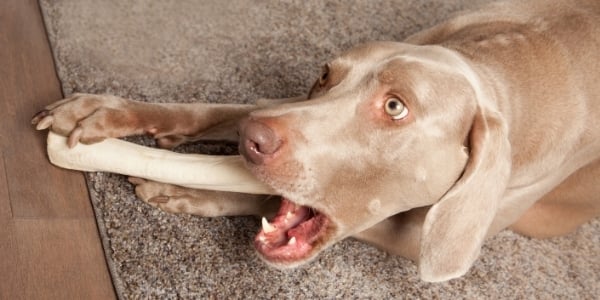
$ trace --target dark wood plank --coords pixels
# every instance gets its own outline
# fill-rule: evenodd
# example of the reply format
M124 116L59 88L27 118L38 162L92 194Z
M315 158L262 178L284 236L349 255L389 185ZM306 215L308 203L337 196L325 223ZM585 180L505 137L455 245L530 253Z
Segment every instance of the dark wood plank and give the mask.
M106 264L82 173L62 170L51 166L45 154L45 133L35 132L29 123L31 116L45 105L61 98L60 86L55 71L38 4L35 0L2 0L0 6L0 231L0 299L114 299L115 295Z
M6 171L4 164L4 158L3 153L0 148L0 220L7 220L12 218L12 215L10 205L8 189Z
M10 299L8 292L8 286L18 286L18 283L12 275L14 271L17 252L14 236L14 227L10 210L10 204L7 186L6 183L6 175L3 161L3 155L0 148L0 271L0 299Z
M15 223L15 235L19 237L17 244L19 256L17 261L19 278L21 284L31 287L24 295L26 299L35 299L44 294L50 299L109 299L114 298L113 289L108 272L98 270L98 266L104 265L104 259L98 237L88 234L96 230L95 220L60 219L62 220L20 220Z
M22 219L13 222L8 244L7 248L9 256L2 259L10 258L11 263L3 266L2 272L6 274L0 284L0 299L111 299L115 298L112 286L105 284L111 280L107 272L99 272L97 266L104 264L103 256L98 255L101 251L97 238L88 232L95 230L97 224L92 220L64 219L32 219L26 220Z
M51 166L48 162L45 151L45 133L35 132L30 124L30 119L34 113L50 103L62 97L60 86L55 71L52 57L38 5L35 0L7 0L0 2L0 73L0 126L3 132L0 136L0 141L5 159L8 188L11 198L12 212L15 217L69 217L92 216L92 212L88 203L84 201L74 201L73 198L80 199L88 196L83 177L80 173L61 170Z
M14 225L11 219L0 218L0 271L1 269L0 278L0 299L18 299L18 295L20 294L19 287L23 288L27 288L27 286L22 284L15 275L18 271L17 259L18 253L17 247L14 234Z

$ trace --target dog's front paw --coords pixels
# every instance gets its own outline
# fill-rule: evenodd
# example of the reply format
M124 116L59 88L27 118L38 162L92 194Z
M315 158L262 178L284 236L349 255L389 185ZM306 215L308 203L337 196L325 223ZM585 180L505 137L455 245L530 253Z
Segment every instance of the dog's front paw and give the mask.
M135 191L137 196L145 202L166 212L173 213L185 213L208 217L213 216L218 216L222 214L221 210L214 201L210 201L210 197L203 194L212 192L192 189L148 180L135 177L129 177L129 182L135 185Z
M68 137L68 143L70 147L74 147L78 142L88 143L93 143L101 141L109 137L119 137L131 134L128 129L136 125L130 124L136 120L126 108L127 104L127 100L112 96L103 96L87 94L76 94L71 97L56 102L48 106L33 117L31 123L36 126L36 130L42 130L50 128L54 132Z

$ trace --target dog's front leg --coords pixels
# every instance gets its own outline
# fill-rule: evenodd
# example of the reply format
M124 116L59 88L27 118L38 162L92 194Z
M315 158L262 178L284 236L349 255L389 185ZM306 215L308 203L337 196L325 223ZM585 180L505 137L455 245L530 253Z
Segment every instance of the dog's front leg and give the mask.
M121 137L132 135L148 134L156 138L159 145L164 148L172 148L187 141L204 139L237 141L236 129L238 121L257 107L253 105L219 104L196 103L192 104L176 104L148 103L129 100L113 96L101 95L77 94L71 97L49 105L32 119L32 123L40 130L48 128L55 132L68 137L69 146L74 147L78 142L87 143L101 142L104 138Z
M164 211L172 213L184 213L206 217L250 215L271 217L275 215L279 206L279 197L266 195L253 195L240 193L213 191L187 188L164 183L156 182L140 178L130 177L129 181L135 185L135 191L138 197L147 203Z

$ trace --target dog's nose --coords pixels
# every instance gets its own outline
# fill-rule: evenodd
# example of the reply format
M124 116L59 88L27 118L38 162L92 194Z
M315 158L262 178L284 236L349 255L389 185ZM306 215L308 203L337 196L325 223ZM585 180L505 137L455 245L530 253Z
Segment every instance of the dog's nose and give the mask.
M240 145L239 145L241 154L250 162L256 164L263 164L266 158L272 155L278 151L282 144L282 140L272 128L261 122L250 118L242 121L240 125Z

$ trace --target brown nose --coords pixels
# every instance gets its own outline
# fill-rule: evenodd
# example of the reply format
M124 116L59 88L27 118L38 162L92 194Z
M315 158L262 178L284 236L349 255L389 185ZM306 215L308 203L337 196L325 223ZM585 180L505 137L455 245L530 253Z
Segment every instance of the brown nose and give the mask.
M239 145L241 154L250 162L256 164L263 164L266 158L276 153L282 145L282 142L280 138L274 130L262 122L251 119L246 119L240 123L240 140Z

